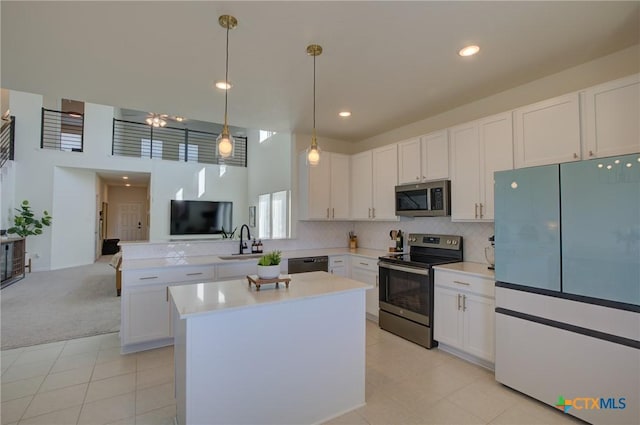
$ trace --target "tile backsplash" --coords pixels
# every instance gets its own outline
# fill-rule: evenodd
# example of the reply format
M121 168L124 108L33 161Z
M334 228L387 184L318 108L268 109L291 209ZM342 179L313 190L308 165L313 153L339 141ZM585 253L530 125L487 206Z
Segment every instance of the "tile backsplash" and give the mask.
M348 231L355 231L358 238L358 247L387 251L389 244L389 233L391 229L400 230L405 234L414 233L427 233L461 235L464 243L464 260L485 263L484 248L489 245L488 238L493 234L494 228L493 223L452 223L450 218L432 218L418 218L387 222L347 222L333 221L323 222L303 221L297 222L297 239L277 240L264 240L265 251L276 250L290 251L308 249L348 247ZM181 241L162 241L147 243L136 243L124 244L123 251L126 259L133 259L230 254L238 251L238 241L228 241L185 240Z
M494 234L494 226L492 222L488 223L451 222L451 218L439 217L425 217L427 218L404 219L398 222L354 222L354 230L358 237L358 247L387 250L390 240L389 231L393 229L400 230L405 234L414 233L426 233L459 235L463 237L464 261L487 263L484 253L485 247L489 245L488 238ZM405 237L405 250L407 241Z

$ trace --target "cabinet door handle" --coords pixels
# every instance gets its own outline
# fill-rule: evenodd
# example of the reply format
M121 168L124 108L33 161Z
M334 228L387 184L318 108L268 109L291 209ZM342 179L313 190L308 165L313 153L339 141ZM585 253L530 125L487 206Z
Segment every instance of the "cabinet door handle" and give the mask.
M416 176L416 180L419 181L420 179L420 177L418 176Z
M480 218L483 218L483 204L481 203L479 204L480 210Z
M375 218L375 207L373 207L372 210L372 218Z
M475 209L474 218L478 218L478 205L479 204L475 203Z
M166 290L166 302L169 302L169 289L167 288L169 288L167 285Z
M574 159L578 159L578 154L577 153L573 153L573 157Z
M196 276L201 275L204 273L202 272L195 272L191 273L188 273L185 275L190 276Z
M589 155L590 157L594 156L593 151L591 150L589 150Z
M455 280L453 282L461 285L470 286L470 284L469 283Z
M460 294L457 294L457 310L460 310L461 306L460 300L461 296Z
M371 218L371 208L369 208L368 211L368 218Z
M462 306L462 310L465 311L466 311L466 295L462 295L462 302L463 300Z
M340 260L335 260L334 263L338 264L336 263L341 263L344 261Z
M159 277L157 276L148 276L146 277L140 277L139 280L147 280L156 279Z
M326 218L330 218L329 212L329 208L327 208L326 213Z
M335 208L332 208L332 218L335 218Z

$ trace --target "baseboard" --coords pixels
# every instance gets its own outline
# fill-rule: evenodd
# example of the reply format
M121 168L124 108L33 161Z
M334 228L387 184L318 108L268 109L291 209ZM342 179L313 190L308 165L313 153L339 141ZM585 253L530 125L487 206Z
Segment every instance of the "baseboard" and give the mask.
M122 345L121 348L121 354L128 354L148 350L174 345L174 337L153 341L134 344Z
M495 366L493 362L490 362L484 359L479 358L470 354L455 348L447 345L440 342L437 348L471 363L478 365L491 371L495 371Z

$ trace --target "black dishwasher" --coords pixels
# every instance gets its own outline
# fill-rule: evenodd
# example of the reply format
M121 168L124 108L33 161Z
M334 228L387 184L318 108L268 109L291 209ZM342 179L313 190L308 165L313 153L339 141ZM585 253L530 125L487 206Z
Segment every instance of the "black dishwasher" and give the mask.
M323 271L328 272L328 256L320 256L316 257L308 257L292 258L288 259L288 273L291 274L318 271Z

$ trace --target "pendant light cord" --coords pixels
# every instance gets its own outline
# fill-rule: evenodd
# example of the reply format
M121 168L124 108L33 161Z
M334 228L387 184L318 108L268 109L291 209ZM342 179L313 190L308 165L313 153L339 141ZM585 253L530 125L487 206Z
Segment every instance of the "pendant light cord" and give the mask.
M315 136L316 120L316 57L314 54L313 59L313 126L314 134Z
M226 58L225 81L226 86L225 95L225 108L224 123L225 129L227 126L227 101L228 93L230 86L228 79L228 75L229 53L229 18L227 18L226 33Z

